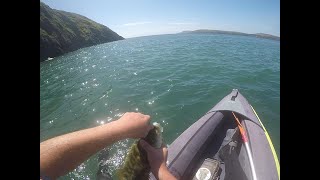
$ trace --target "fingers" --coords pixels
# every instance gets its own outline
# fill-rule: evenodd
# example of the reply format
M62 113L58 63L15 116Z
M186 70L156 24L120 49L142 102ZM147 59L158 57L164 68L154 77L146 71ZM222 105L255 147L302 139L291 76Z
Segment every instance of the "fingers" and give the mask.
M142 114L146 120L150 120L150 115L146 115Z
M168 152L167 146L163 143L162 142L161 148L165 151L163 152Z
M126 112L125 115L127 114L128 116L132 116L137 118L142 119L147 123L149 123L151 118L150 115L146 115L139 112Z
M145 122L145 123L149 125L151 117L148 115L141 114Z
M149 131L153 129L155 127L152 125L147 125L146 130L145 132L144 130L144 133L143 137L146 137L148 135Z
M162 143L161 148L166 148L167 150L167 148L166 144Z
M151 124L150 123L150 116L148 115L144 115L145 117L144 118L146 119L147 127L147 133L152 129L155 127Z
M147 135L150 130L154 128L154 126L150 124L150 119L151 119L150 115L146 115L141 113L135 113L139 115L141 119L143 119L147 126L146 128L146 132L145 137Z
M148 132L154 128L154 126L150 124L149 124L147 128L147 130Z

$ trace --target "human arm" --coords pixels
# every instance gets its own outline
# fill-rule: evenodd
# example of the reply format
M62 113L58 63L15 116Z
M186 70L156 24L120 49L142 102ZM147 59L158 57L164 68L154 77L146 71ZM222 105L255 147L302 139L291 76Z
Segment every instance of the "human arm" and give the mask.
M177 178L172 175L168 169L166 165L167 158L168 152L167 148L163 146L161 148L157 149L148 144L146 141L142 140L139 141L141 142L139 142L142 148L146 150L149 163L150 167L151 167L151 171L158 180L176 180Z
M132 112L130 113L126 113L119 119L115 121L99 126L70 133L53 138L40 143L40 172L53 179L63 175L74 169L92 155L96 153L100 150L109 145L120 140L128 138L136 138L145 137L153 126L149 124L150 116Z

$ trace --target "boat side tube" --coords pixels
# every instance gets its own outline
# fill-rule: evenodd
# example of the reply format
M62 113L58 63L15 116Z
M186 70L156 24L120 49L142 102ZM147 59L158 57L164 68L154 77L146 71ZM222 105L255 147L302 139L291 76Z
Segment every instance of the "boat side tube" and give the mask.
M201 153L200 149L206 145L206 142L219 125L221 122L224 116L221 112L210 113L205 115L193 124L186 130L169 146L168 151L168 167L171 173L178 178L180 178L184 176L186 170L195 163L197 159L195 157L199 156L199 153Z

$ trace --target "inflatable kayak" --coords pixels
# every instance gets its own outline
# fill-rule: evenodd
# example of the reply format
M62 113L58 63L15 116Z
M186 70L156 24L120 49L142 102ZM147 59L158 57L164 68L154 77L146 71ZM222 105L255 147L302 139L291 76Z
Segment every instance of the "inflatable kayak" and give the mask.
M280 179L280 167L276 153L271 140L264 126L253 108L245 98L236 88L230 94L225 97L202 117L193 124L180 135L168 148L168 160L167 165L171 173L179 179L210 180L220 179L221 180L229 179L244 180L273 180ZM150 179L155 179L152 175Z

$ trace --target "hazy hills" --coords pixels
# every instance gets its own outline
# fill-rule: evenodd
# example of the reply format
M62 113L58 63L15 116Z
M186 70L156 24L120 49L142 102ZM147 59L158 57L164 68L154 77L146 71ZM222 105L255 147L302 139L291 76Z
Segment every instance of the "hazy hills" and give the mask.
M231 31L214 30L202 29L198 29L200 30L188 31L184 31L180 33L199 33L216 34L227 34L236 35L249 36L253 36L253 37L269 39L280 41L280 37L268 34L261 33L251 34L239 32Z

